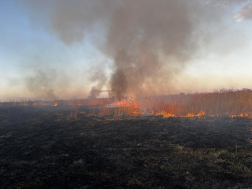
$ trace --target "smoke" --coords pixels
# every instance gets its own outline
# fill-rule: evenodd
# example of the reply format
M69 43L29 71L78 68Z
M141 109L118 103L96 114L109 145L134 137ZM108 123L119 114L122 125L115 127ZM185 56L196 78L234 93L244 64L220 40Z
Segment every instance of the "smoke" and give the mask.
M112 74L108 80L113 95L119 98L131 94L161 93L166 92L172 89L171 83L176 76L185 66L189 62L199 53L204 41L208 43L218 39L218 28L223 28L222 18L226 10L219 5L230 5L234 3L247 2L243 0L210 1L192 0L114 0L74 0L70 1L62 0L23 0L30 11L30 16L33 21L39 14L44 22L44 27L55 32L59 38L67 45L82 41L88 33L96 33L103 35L104 39L98 42L94 40L98 49L106 56L113 61ZM106 76L99 71L94 71L91 81L98 83L97 86L92 88L90 95L97 96L107 80ZM251 5L236 15L241 18L251 18ZM31 80L29 81L32 92L35 85ZM50 90L45 90L46 93L53 94ZM214 30L206 30L210 27L216 28ZM211 36L208 40L204 40L206 36ZM43 85L47 86L51 89L48 83ZM209 35L209 32L213 32L215 34ZM101 30L97 32L97 28ZM222 3L217 5L217 2Z
M96 71L91 71L91 75L89 79L92 82L96 82L96 85L93 87L92 88L89 95L89 98L95 98L100 95L101 91L103 87L106 83L106 76L104 72L101 68L98 67L94 68L91 69Z
M92 31L92 27L98 22L102 19L104 21L110 17L111 12L116 5L116 0L91 0L93 1L85 0L75 0L71 1L67 0L42 0L44 1L36 0L23 0L24 4L29 12L29 14L31 21L34 26L42 25L48 29L57 32L55 33L66 45L72 45L73 43L82 41L86 34L87 33Z
M176 64L183 65L194 53L196 45L191 39L193 28L193 23L188 19L190 11L190 4L185 1L170 1L160 0L156 1L148 0L140 0L136 1L123 1L123 6L119 7L113 14L110 29L109 27L105 52L114 60L114 72L111 78L111 86L112 90L117 91L117 95L119 98L123 95L129 93L145 93L154 89L151 87L159 85L159 80L170 80L170 73L176 70L169 69L170 65ZM164 68L168 65L168 69ZM161 71L165 69L165 73Z
M243 8L244 9L239 12L238 13L235 17L239 18L239 21L243 20L244 18L244 20L248 19L252 19L252 4L249 4Z
M65 88L67 87L68 83L67 78L61 75L60 77L57 71L52 69L53 70L38 70L32 75L25 78L25 85L29 92L30 92L36 97L40 98L53 99L57 98L57 97L56 93L59 92L58 89Z
M234 4L242 5L245 4L245 5L242 10L240 10L235 16L235 17L240 19L237 21L240 21L248 19L252 19L252 0L210 0L205 3L207 4L213 4L215 6L228 6Z

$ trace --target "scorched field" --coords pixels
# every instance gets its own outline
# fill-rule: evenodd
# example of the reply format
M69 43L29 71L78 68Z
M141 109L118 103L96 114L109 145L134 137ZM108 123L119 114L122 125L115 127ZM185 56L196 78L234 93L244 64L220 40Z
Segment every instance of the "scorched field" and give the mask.
M238 114L234 116L223 115L219 116L208 115L203 110L193 113L178 116L178 112L167 112L167 110L158 111L152 105L153 111L149 114L144 113L135 104L133 108L122 103L102 106L95 104L84 105L79 104L65 105L61 102L54 102L50 105L40 107L27 103L26 105L1 104L0 113L0 188L117 188L250 188L252 184L252 147L248 139L252 137L251 131L252 123L249 116Z

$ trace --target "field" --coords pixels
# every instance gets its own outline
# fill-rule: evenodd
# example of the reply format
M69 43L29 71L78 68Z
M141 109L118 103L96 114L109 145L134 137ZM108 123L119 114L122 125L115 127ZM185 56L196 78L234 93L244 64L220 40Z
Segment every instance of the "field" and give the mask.
M154 113L148 115L132 112L131 107L126 107L127 111L121 111L119 107L107 107L101 108L95 104L82 105L75 109L71 106L64 105L39 107L27 105L23 106L0 105L0 188L124 188L248 188L252 188L252 145L246 140L252 136L248 128L252 128L252 123L249 117L236 116L211 116L206 114L192 117L173 116L165 117L154 107ZM133 114L128 117L126 112ZM195 110L195 115L201 110ZM117 115L110 115L116 111Z

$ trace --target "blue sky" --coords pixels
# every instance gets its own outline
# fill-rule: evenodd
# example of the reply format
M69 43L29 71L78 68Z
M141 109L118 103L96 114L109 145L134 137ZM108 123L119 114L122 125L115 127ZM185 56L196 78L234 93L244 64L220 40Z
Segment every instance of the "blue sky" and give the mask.
M59 97L86 97L92 85L89 81L91 70L95 69L103 63L107 75L111 74L111 60L102 53L96 47L91 40L92 36L87 34L86 38L80 42L75 43L70 46L61 41L54 31L46 29L39 24L32 24L27 10L22 1L16 0L0 0L0 100L9 99L16 99L25 97L30 98L37 96L33 93L25 88L25 79L33 75L39 70L46 72L49 70L55 70L55 73L66 80L53 83L56 92ZM175 87L173 92L192 92L211 91L218 88L252 88L252 20L242 20L238 22L238 18L234 18L235 14L243 5L231 7L230 13L225 19L226 25L229 29L230 33L224 33L214 42L207 46L202 46L202 55L190 61L185 67L182 72L177 75L173 82ZM63 84L67 86L67 90L63 89L57 85L63 86Z
M77 92L84 96L86 95L89 86L87 86L88 76L89 78L88 71L98 62L104 61L104 57L97 50L91 42L87 39L82 42L69 47L59 40L56 35L52 32L45 31L42 27L31 25L27 12L21 1L9 0L0 0L0 16L2 20L0 24L0 86L2 90L0 90L0 99L17 98L22 97L32 97L32 95L24 89L24 83L21 81L38 70L49 70L53 69L69 78L73 84L71 89L73 92L73 97L76 96L75 92Z

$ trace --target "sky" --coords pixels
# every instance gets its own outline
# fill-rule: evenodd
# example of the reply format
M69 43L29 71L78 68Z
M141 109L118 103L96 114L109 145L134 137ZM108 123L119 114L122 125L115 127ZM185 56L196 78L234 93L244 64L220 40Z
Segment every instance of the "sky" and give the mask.
M159 0L155 2L150 0L109 0L105 3L100 0L89 1L45 0L43 4L36 0L0 0L0 100L10 100L42 98L85 98L89 96L106 97L107 93L100 93L99 90L115 90L120 95L138 95L167 94L185 92L207 92L222 88L231 89L252 88L252 0L216 0L208 1L194 0L189 3L184 0L175 1L167 0Z

